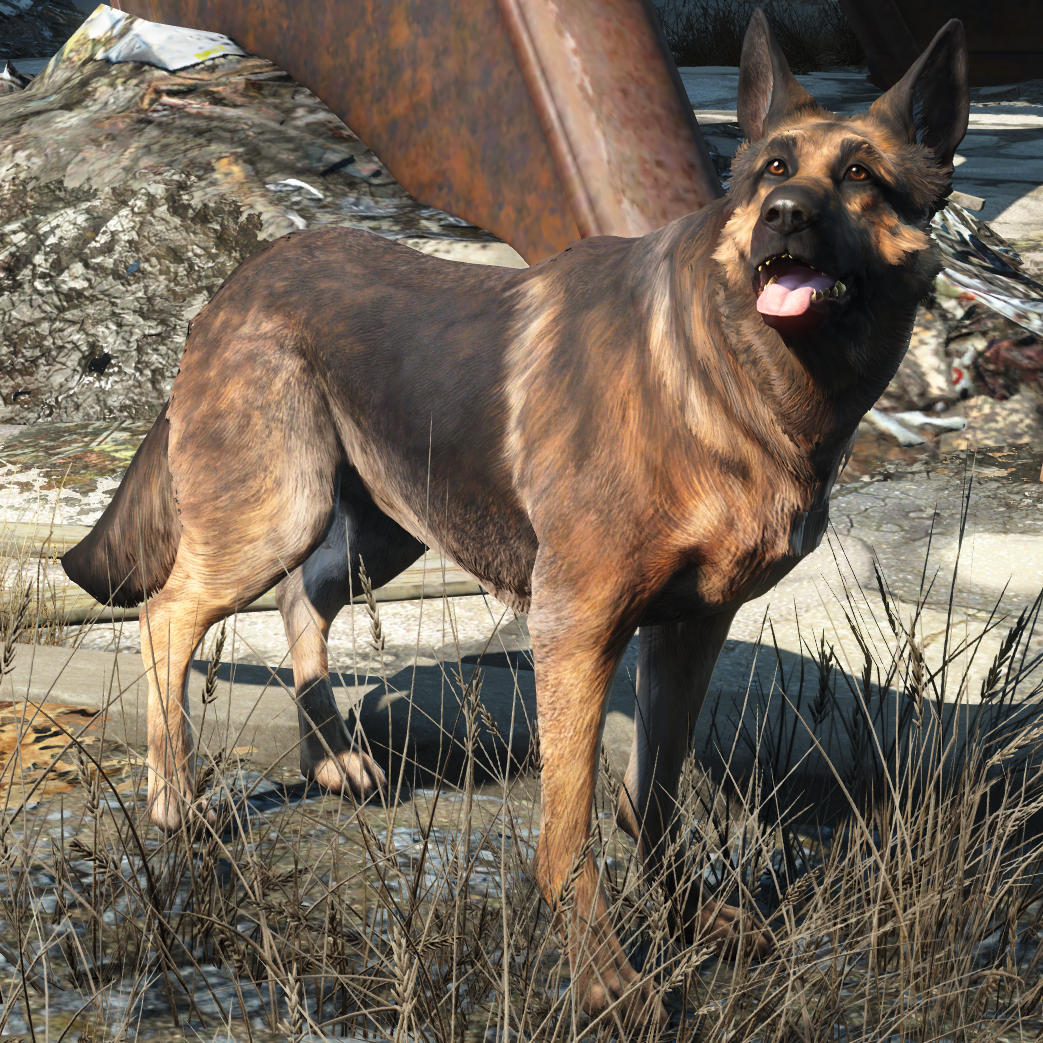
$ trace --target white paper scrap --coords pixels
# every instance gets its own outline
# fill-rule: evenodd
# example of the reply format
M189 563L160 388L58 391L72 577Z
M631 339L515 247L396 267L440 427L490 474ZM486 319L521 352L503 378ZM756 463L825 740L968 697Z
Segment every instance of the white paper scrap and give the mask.
M83 33L92 39L98 39L104 36L129 16L124 12L115 10L107 5L100 4L83 23L77 33Z
M315 198L322 200L324 195L305 182L291 178L272 183L269 183L265 186L268 190L278 192L295 191L300 190Z
M126 18L132 20L126 33L110 47L96 56L100 60L106 60L113 63L140 62L154 65L169 71L176 71L221 55L243 55L247 53L225 35L163 24L136 18L102 5L97 8L81 28L93 39L100 38L111 32Z

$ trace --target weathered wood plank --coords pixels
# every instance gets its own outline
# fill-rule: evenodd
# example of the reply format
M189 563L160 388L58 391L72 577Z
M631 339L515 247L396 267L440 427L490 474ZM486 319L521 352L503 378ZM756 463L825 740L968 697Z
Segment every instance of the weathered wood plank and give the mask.
M387 584L373 592L377 602L401 601L478 595L484 591L476 580L454 563L433 552L429 552ZM0 552L10 556L48 557L61 554L75 545L91 531L91 526L73 525L52 526L47 522L9 523L0 526ZM56 586L54 599L48 594L47 603L59 605L67 622L73 624L88 621L116 621L138 618L139 608L114 608L100 604L73 583ZM276 609L274 591L270 591L240 611L247 612L271 611ZM360 590L353 602L360 603L365 600Z

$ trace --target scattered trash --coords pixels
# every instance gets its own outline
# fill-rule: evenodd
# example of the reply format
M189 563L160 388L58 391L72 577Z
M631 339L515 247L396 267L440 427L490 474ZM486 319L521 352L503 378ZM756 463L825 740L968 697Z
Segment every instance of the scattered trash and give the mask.
M116 38L111 46L95 57L114 63L138 62L150 64L169 71L178 71L222 55L247 55L245 51L227 36L219 34L143 20L106 6L99 6L84 23L80 30L94 40L110 34Z
M912 411L894 414L888 414L874 408L867 413L865 419L885 433L893 436L901 446L912 446L924 444L927 439L904 425L913 424L919 426L932 426L948 430L963 430L966 426L966 420L961 417L947 417L929 416L920 411Z
M22 91L29 85L32 79L21 74L11 61L6 61L4 68L0 76L0 95L15 93Z
M266 184L266 188L271 191L280 192L285 192L301 190L313 197L320 200L324 198L323 194L319 192L304 182L294 178L290 178L277 182Z
M1043 337L1043 286L1023 272L1021 258L1003 238L957 203L951 201L932 218L932 232L942 248L945 269L936 282L936 295L977 302Z
M969 396L973 391L972 376L974 359L976 355L974 347L970 345L957 359L953 360L951 365L953 389L962 396L965 390Z

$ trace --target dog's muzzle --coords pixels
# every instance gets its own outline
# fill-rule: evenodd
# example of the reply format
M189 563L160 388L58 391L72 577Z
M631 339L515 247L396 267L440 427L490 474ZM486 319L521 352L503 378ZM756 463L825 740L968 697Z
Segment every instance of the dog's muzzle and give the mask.
M767 258L757 266L754 276L754 287L757 297L757 309L767 324L777 328L811 329L840 312L850 300L851 292L848 286L834 275L822 271L788 254L783 254Z

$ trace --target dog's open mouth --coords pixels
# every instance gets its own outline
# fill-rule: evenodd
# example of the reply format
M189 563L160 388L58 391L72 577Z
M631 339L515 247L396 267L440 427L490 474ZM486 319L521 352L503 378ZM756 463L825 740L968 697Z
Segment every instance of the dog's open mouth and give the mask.
M818 270L788 254L768 258L757 266L754 282L757 295L757 309L769 325L774 325L773 320L809 320L814 316L824 319L839 305L846 303L850 295L848 287L836 277Z

